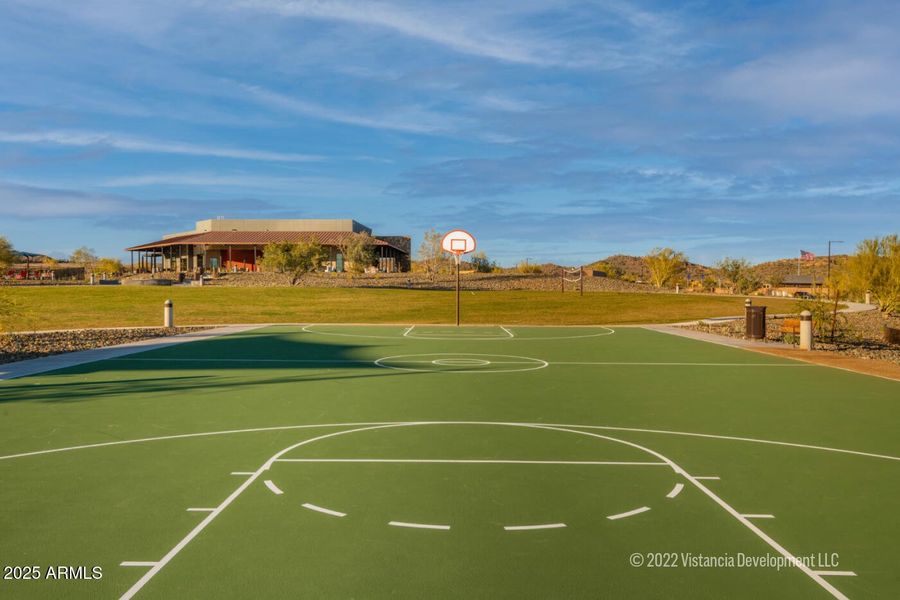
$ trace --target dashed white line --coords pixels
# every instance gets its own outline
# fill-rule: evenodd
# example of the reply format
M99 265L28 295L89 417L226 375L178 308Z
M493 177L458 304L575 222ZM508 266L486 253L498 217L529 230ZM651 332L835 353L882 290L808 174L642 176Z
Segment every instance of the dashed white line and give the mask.
M720 476L694 476L694 479L699 480L720 480Z
M504 526L504 530L511 531L536 530L546 529L550 529L563 528L567 527L565 523L553 523L549 524L528 525L512 526Z
M672 499L676 497L680 494L684 487L684 483L676 483L672 490L666 495L667 498Z
M650 507L644 506L642 507L625 512L608 516L606 518L610 520L616 520L636 515L651 510Z
M322 507L309 503L305 503L301 506L310 510L337 517L345 517L347 513L336 511Z
M151 567L156 565L158 563L155 561L124 561L120 563L120 566L127 567Z
M271 480L265 480L264 483L269 489L269 490L273 492L274 494L279 495L283 494L283 491L276 486Z
M249 476L254 474L253 472L237 471L229 473L232 475L239 476Z
M392 526L399 527L423 529L442 530L450 530L450 526L448 525L427 524L406 522L396 521L390 521L388 524Z

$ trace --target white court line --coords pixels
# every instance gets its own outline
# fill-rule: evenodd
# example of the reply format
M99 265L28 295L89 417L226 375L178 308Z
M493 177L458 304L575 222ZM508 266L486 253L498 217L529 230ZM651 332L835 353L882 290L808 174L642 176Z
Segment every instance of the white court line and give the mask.
M283 491L276 486L271 480L265 480L264 483L274 494L279 495L283 494Z
M374 360L330 359L286 359L264 358L206 358L184 357L171 358L151 357L127 357L106 359L110 361L141 362L192 362L215 363L221 362L236 363L264 363L333 364L372 364Z
M514 338L515 336L509 329L501 325L500 328L501 329L508 334L510 338Z
M152 567L158 563L154 561L124 561L120 563L120 566L127 567Z
M237 471L235 471L230 473L231 475L242 476L248 476L253 474L253 472Z
M763 367L796 368L811 367L815 365L804 363L784 363L711 363L689 362L622 362L605 361L603 362L576 362L554 361L548 364L553 365L622 366L691 366L714 367Z
M701 480L720 480L720 476L695 476L694 479Z
M667 463L676 473L681 475L768 545L788 560L821 587L839 600L848 600L845 595L761 530L703 484L672 460L656 451L636 443L596 433L550 425L494 422L460 421L406 422L375 425L333 432L304 440L282 449L271 457L250 477L236 489L211 513L196 526L122 596L120 600L129 600L208 525L281 457L297 448L325 439L365 431L388 428L431 425L470 425L511 426L567 432L615 442L641 450Z
M519 460L487 459L408 459L348 458L344 459L338 458L282 458L275 462L314 463L423 463L428 464L432 463L439 464L530 464L567 465L652 466L669 466L664 462L593 461Z
M408 337L410 332L414 329L415 325L412 325L403 332L403 337Z
M410 528L424 529L443 530L450 530L450 526L446 525L426 524L396 521L390 521L388 524L392 526Z
M309 429L333 427L351 427L377 425L391 426L402 424L396 422L385 422L328 423L278 426L201 432L111 441L32 451L8 455L0 456L0 460L5 460L87 449L151 442L237 434ZM900 462L900 456L887 455L854 450L764 439L702 433L627 427L576 424L540 423L524 423L492 422L497 425L546 426L589 429L670 435L764 444L853 455ZM446 422L450 424L484 424L489 422ZM436 422L423 422L419 424L428 424Z
M563 528L567 527L565 523L553 523L551 524L528 525L512 526L503 526L504 530L511 531L536 530L545 529Z
M776 517L771 514L743 514L742 516L747 519L773 519Z
M676 497L680 494L684 487L684 483L676 483L672 490L666 495L667 498L672 499Z
M650 507L645 506L621 513L608 516L606 518L610 520L616 520L629 517L638 514L651 510Z
M257 478L270 469L273 462L285 453L304 445L332 437L398 425L377 425L375 426L338 431L314 437L289 446L275 454L258 469L244 482L233 491L214 511L210 513L171 549L130 588L121 596L119 600L130 600L136 594L185 547L211 523L223 511L249 487Z
M215 510L214 508L187 508L186 511L191 512L211 512Z
M301 505L301 506L310 510L337 517L345 517L347 513L336 511L322 507L309 503L305 503Z
M820 570L818 571L814 571L817 575L826 576L850 576L854 577L858 575L854 571L836 571Z

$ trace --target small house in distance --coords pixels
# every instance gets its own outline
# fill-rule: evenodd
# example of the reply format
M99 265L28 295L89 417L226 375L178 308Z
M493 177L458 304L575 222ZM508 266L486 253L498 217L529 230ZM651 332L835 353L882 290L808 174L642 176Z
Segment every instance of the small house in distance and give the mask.
M345 266L341 248L347 237L355 233L373 234L371 229L353 220L307 219L209 219L196 222L194 230L163 235L160 240L126 248L131 254L132 270L149 271L196 272L203 271L258 271L266 244L273 242L314 242L323 246L330 254L325 266L328 270L343 271ZM410 266L411 238L404 236L373 236L377 268L384 272L408 271Z

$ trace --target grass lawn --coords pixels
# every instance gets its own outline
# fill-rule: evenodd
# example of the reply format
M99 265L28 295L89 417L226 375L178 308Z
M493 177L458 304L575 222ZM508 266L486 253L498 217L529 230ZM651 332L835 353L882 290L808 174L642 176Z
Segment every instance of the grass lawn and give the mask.
M452 323L454 319L454 292L386 289L171 287L167 288L116 286L62 287L26 287L7 290L5 294L23 307L24 317L8 323L7 329L15 331L92 327L151 326L160 324L164 299L173 299L178 324L266 323L289 322ZM527 291L464 291L462 298L462 321L473 324L587 325L595 324L663 323L743 313L744 298L736 297L595 292L585 294ZM790 299L754 299L754 303L768 305L770 314L794 310L795 304Z
M164 348L0 383L0 555L4 566L38 567L40 578L0 578L0 598L47 599L430 598L598 598L859 599L900 597L897 502L900 490L899 383L636 328L379 326L322 324L304 327L281 325ZM59 566L102 571L102 578L59 579ZM208 298L233 290L176 290ZM280 290L268 293L326 296L332 293ZM734 563L692 563L693 558L712 557ZM114 290L143 298L156 298L143 290ZM606 294L587 300L602 308ZM804 569L784 560L802 557Z

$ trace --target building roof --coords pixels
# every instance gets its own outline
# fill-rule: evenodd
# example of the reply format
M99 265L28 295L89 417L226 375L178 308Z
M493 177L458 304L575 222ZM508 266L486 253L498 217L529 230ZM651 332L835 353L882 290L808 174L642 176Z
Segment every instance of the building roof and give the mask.
M814 281L812 276L804 275L788 275L783 278L782 283L783 286L808 285L813 285Z
M127 248L126 251L150 250L166 247L189 244L256 245L264 245L271 242L314 242L327 246L339 246L353 233L344 231L211 231L200 233L189 233ZM378 246L388 246L404 253L404 250L377 238L373 238L374 244Z

